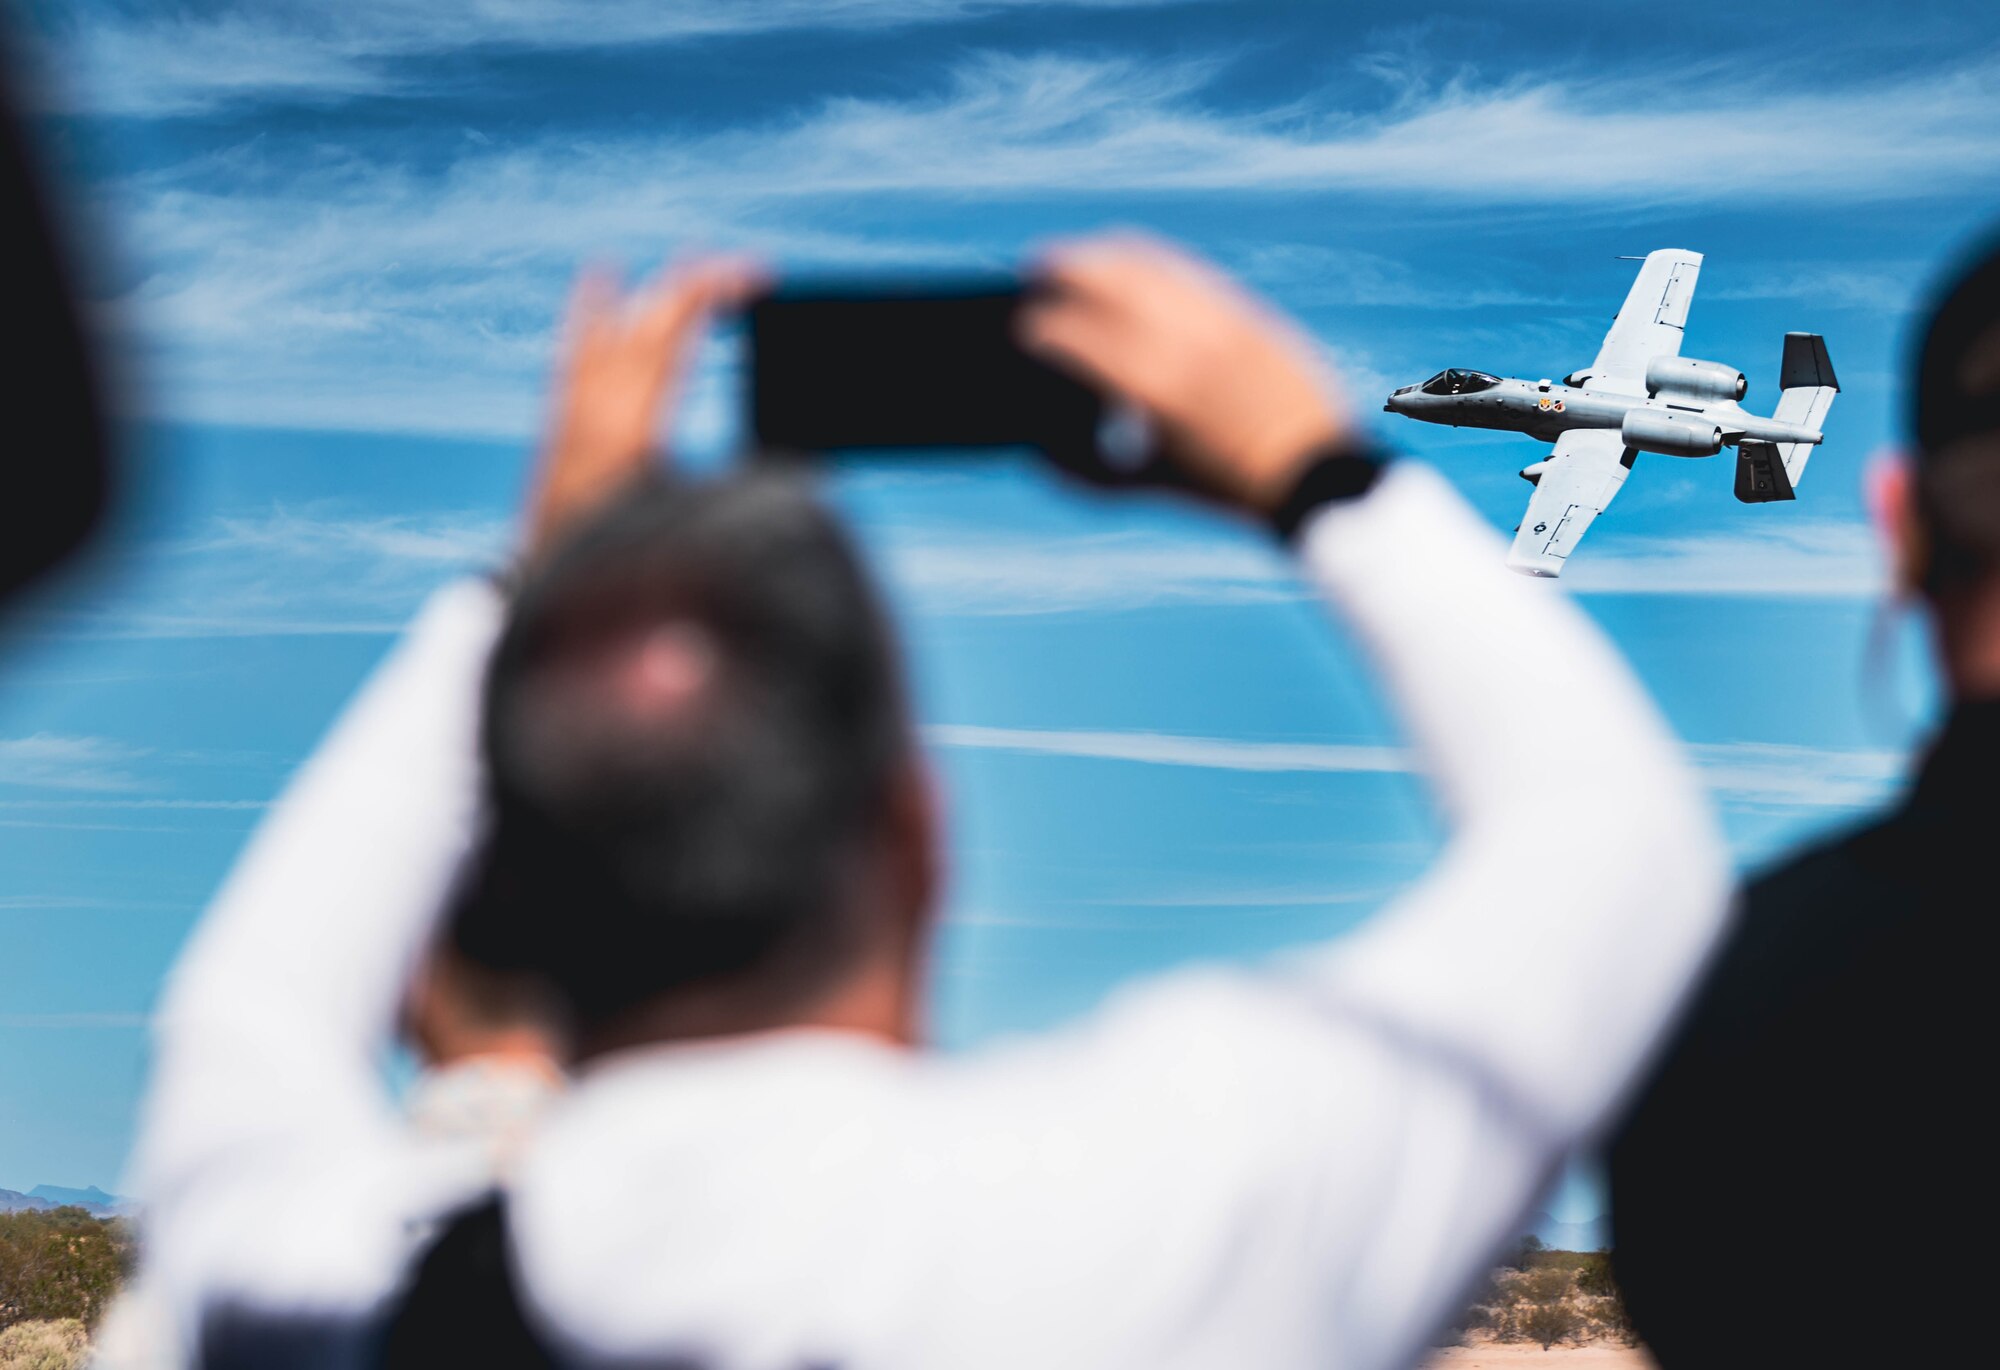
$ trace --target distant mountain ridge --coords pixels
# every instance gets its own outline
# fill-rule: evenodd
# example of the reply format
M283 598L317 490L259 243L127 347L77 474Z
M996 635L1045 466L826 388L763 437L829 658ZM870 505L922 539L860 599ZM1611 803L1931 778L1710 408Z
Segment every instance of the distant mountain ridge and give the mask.
M81 1189L47 1185L38 1185L26 1192L0 1188L0 1212L39 1211L68 1206L80 1207L99 1218L125 1216L133 1207L127 1199L106 1192L94 1185Z
M1608 1249L1611 1242L1608 1215L1600 1215L1578 1222L1562 1222L1546 1211L1539 1212L1529 1231L1541 1240L1549 1249L1582 1252L1591 1252Z

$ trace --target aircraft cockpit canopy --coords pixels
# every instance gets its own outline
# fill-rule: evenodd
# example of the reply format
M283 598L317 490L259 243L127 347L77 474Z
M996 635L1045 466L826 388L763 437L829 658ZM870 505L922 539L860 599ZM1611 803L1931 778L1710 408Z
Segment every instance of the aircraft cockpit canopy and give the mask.
M1461 369L1450 369L1439 373L1422 384L1423 393L1434 395L1458 395L1482 391L1499 384L1499 378L1490 374Z

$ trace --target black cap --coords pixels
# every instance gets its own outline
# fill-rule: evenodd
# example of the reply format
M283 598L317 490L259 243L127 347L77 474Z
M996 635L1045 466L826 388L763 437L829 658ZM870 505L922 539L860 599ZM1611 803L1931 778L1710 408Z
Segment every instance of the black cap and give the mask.
M1918 460L1924 462L1943 456L1971 438L1990 436L1996 440L1991 450L2000 456L2000 238L1990 238L1971 266L1949 282L1931 316L1918 355L1912 424Z

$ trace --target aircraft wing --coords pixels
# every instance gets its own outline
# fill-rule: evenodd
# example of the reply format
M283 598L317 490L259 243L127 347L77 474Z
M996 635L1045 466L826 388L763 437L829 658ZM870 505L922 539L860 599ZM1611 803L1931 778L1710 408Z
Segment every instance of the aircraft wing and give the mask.
M1588 373L1594 386L1641 395L1647 363L1656 356L1679 354L1688 311L1703 259L1700 253L1679 249L1664 249L1648 254Z
M1618 429L1572 429L1560 435L1537 483L1506 559L1509 568L1543 577L1557 577L1593 519L1609 505L1629 474L1629 458Z

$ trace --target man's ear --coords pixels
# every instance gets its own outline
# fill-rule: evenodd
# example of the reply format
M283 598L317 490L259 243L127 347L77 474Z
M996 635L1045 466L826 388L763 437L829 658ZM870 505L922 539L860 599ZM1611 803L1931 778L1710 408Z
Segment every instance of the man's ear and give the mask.
M429 1066L443 1066L472 1056L497 1056L558 1062L566 1057L569 1034L547 991L527 976L485 970L467 962L444 943L433 945L414 972L405 993L404 1034Z
M414 968L403 995L401 1031L408 1042L427 1062L444 1058L451 1048L442 1027L448 1018L448 996L439 964L442 949L433 945L424 955Z
M1914 483L1914 470L1909 460L1902 452L1887 448L1873 456L1865 471L1865 494L1870 518L1891 562L1894 592L1901 598L1920 597L1929 576L1930 549L1928 535L1918 511Z
M908 758L897 769L888 798L875 873L875 893L890 917L885 928L893 972L892 1036L912 1046L925 1039L928 951L935 930L944 884L943 819L938 787L921 753L912 744Z
M936 916L944 885L943 818L941 793L935 778L920 751L913 747L909 758L899 767L890 801L889 822L890 860L900 902L912 927L922 936Z

